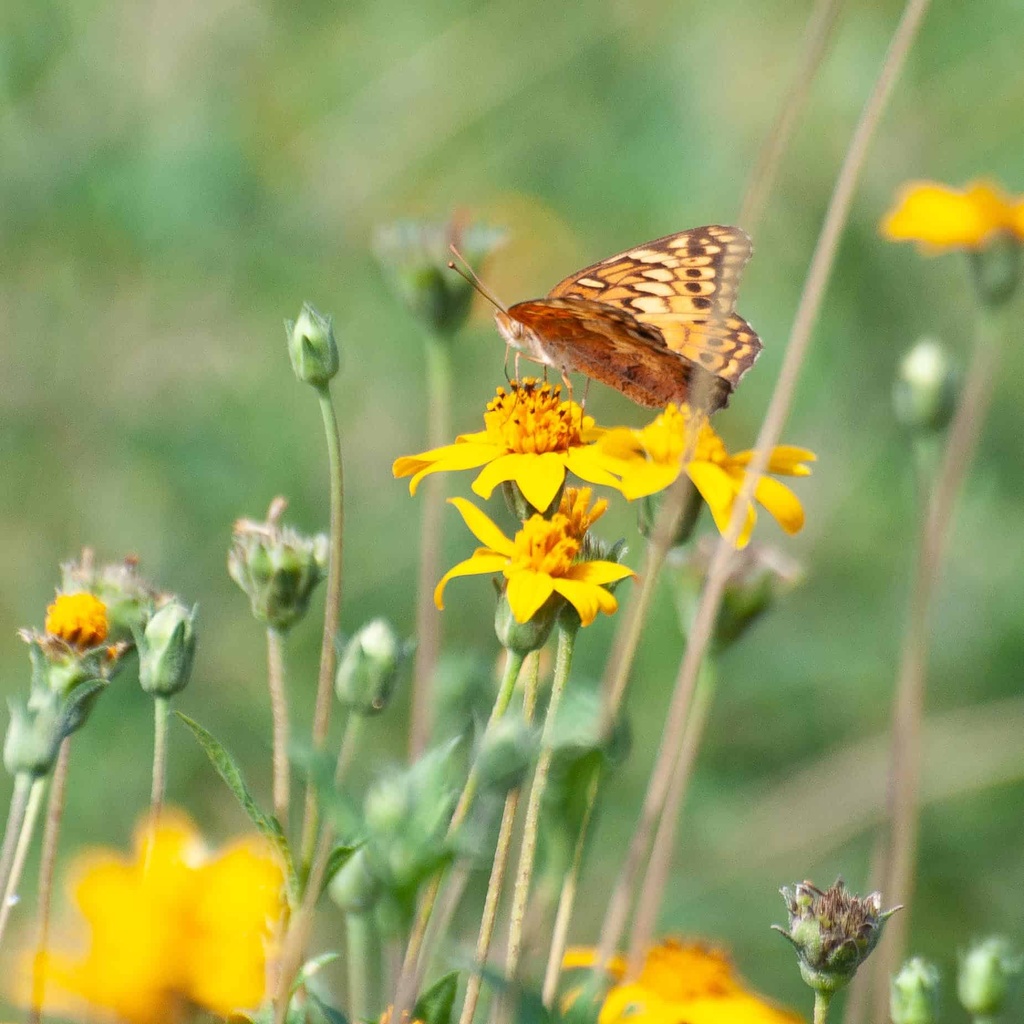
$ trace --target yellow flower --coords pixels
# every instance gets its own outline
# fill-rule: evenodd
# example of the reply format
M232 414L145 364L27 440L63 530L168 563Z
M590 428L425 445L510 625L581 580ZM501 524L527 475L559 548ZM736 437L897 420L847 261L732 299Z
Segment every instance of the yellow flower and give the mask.
M613 472L619 476L621 492L631 500L663 490L674 482L682 470L688 430L692 418L689 408L670 405L651 424L639 430L620 428L607 431L598 442ZM710 509L719 531L725 533L753 455L749 450L730 454L722 440L706 420L701 420L693 454L685 467L686 473ZM799 499L789 488L768 476L762 476L755 489L755 498L790 535L798 532L804 524L804 513ZM771 473L795 476L808 476L812 470L805 464L817 458L810 450L791 446L778 446L772 450L767 469ZM746 523L737 543L741 549L748 543L756 518L756 511L751 503Z
M32 975L44 985L46 1011L86 1019L109 1015L132 1024L173 1024L186 1018L187 1006L195 1005L221 1017L257 1006L264 996L268 941L283 909L283 871L265 843L255 837L238 840L211 857L187 816L166 811L155 829L145 822L136 832L133 860L106 849L80 857L74 868L73 896L84 920L87 937L83 952L48 952L38 961L28 954L16 974L20 988L12 994L19 1000L27 999Z
M960 190L935 182L911 182L902 189L894 209L887 214L881 225L881 233L890 240L907 240L919 242L922 251L933 253L952 248L981 249L998 233L1005 232L1024 242L1024 196L1010 197L994 182L978 180Z
M497 485L513 480L532 507L542 512L547 510L565 481L567 470L590 483L616 485L591 443L603 433L577 403L561 400L561 388L529 378L511 383L509 391L498 388L484 415L485 431L458 436L455 443L412 456L397 458L392 467L396 478L411 476L410 493L414 493L422 478L434 472L483 468L472 484L473 492L488 499Z
M609 973L618 982L607 993L599 1015L599 1024L689 1024L798 1024L801 1018L748 991L737 975L728 957L721 951L696 943L684 943L670 939L650 950L638 977L632 981L624 981L626 963L618 956L609 963ZM569 949L563 962L567 969L593 966L596 961L595 951L587 949Z
M70 594L61 594L47 609L45 624L46 633L62 640L70 646L81 650L96 647L106 639L109 628L106 605L88 591Z
M481 510L463 499L448 499L459 511L470 530L484 546L476 550L471 558L459 563L446 573L436 587L434 596L437 607L443 609L443 590L451 579L465 575L502 573L507 581L506 595L516 622L528 622L555 592L576 608L584 627L593 622L599 611L612 615L617 608L617 600L604 586L633 575L629 568L609 561L576 561L583 539L572 530L587 518L575 508L575 519L558 512L549 520L535 514L529 518L511 541ZM591 521L599 514L591 511Z

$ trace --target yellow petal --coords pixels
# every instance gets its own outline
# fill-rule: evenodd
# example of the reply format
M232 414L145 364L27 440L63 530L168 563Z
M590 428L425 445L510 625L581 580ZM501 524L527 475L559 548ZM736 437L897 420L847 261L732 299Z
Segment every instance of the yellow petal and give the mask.
M792 1012L779 1008L751 993L740 992L716 998L711 996L670 1004L677 1008L676 1024L685 1020L687 1024L802 1024L802 1018Z
M569 449L565 457L567 467L575 476L589 483L618 488L618 482L612 474L611 466L598 445L589 445L585 447Z
M477 477L472 486L473 492L488 499L496 486L507 481L514 481L530 504L541 513L551 505L564 480L566 471L564 454L553 452L541 453L514 453L505 455L486 466Z
M600 586L629 577L637 578L634 572L627 566L607 561L587 561L575 563L565 575L567 578Z
M738 489L738 483L720 467L712 463L702 462L692 462L688 467L688 474L709 508L720 533L724 536L728 529ZM756 518L756 513L751 502L748 507L745 525L736 543L737 549L747 546Z
M643 464L636 463L623 473L620 484L620 489L624 496L630 501L662 491L675 482L681 472L682 462L666 463L649 461Z
M530 620L551 595L554 589L553 579L547 574L526 569L515 571L508 579L506 595L510 607L517 622L524 623Z
M569 947L564 954L562 964L564 970L594 967L597 963L597 949L593 947ZM624 975L626 970L626 960L621 954L614 954L606 965L606 971L613 978L618 978Z
M461 498L452 498L448 501L460 512L468 528L481 543L491 550L500 554L510 556L513 551L513 542L506 537L501 531L483 512L470 502Z
M796 534L804 526L804 511L798 498L787 486L770 477L762 477L758 483L755 496L762 505L779 523L788 534Z
M796 446L783 445L773 448L766 468L767 472L784 475L807 476L811 474L811 469L803 463L816 461L816 455L810 450ZM746 450L735 454L730 461L734 464L742 466L751 464L754 454L753 450Z
M483 555L476 553L470 558L459 563L447 572L438 583L434 591L434 603L439 610L444 610L443 597L443 591L449 581L457 577L471 575L490 574L500 572L507 566L509 560L506 556L497 554Z
M615 597L601 586L588 582L583 582L567 577L561 577L554 580L554 589L564 597L576 610L584 627L590 625L600 611L613 615L618 606Z
M458 471L475 468L485 464L499 455L501 450L492 444L456 443L413 456L401 457L395 461L392 468L393 474L396 478L412 475L410 483L410 493L414 494L420 482L425 476L438 472Z
M974 182L963 191L934 182L916 182L908 185L900 193L896 206L884 219L880 230L891 240L912 240L934 248L963 247L973 249L981 247L993 232L1003 228L1013 230L1014 207L1001 189L989 182Z

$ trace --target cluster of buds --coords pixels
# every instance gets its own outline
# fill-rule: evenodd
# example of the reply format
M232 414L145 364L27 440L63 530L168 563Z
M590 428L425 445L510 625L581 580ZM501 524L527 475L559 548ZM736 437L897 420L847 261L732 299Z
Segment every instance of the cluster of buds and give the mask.
M880 893L874 892L862 898L849 892L840 878L829 888L823 891L807 881L781 889L789 914L789 929L772 926L792 943L797 953L801 975L806 984L816 992L829 996L847 985L878 943L885 922L901 908L897 907L883 911Z

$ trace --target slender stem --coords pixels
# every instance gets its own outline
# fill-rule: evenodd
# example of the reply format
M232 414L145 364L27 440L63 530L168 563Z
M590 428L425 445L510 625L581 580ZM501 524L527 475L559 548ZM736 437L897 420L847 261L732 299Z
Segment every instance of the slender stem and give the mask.
M506 873L511 852L514 825L521 793L517 787L507 795L495 851L495 856L486 894L476 950L476 963L479 969L486 964L493 938ZM482 976L478 969L469 976L459 1024L471 1024L476 1010L482 985ZM534 659L526 679L524 690L524 719L532 724L536 705L539 675L539 661Z
M155 829L161 816L166 788L167 750L167 740L170 706L170 698L162 696L154 696L154 737L152 783L150 807L151 826Z
M334 781L336 786L340 786L351 764L360 739L362 735L362 730L365 720L364 716L350 712L345 723L335 769Z
M288 825L290 777L288 755L289 719L286 692L284 652L285 635L272 627L267 628L268 685L271 705L273 738L272 742L273 802L275 814L287 832Z
M344 488L342 455L339 427L329 387L325 385L318 389L318 398L324 426L328 457L330 501L330 546L320 663L312 732L314 750L322 748L328 732L332 702L332 693L337 656L335 642L341 603L344 518ZM312 780L307 784L301 844L302 861L309 864L313 854L318 826L318 812Z
M806 106L810 91L825 54L843 4L843 0L816 0L806 26L800 49L797 67L785 96L759 152L749 179L738 219L739 225L752 235L756 234L770 194L777 178L778 170L795 128Z
M663 735L634 838L609 903L602 932L596 970L602 974L620 939L628 916L631 895L653 824L660 816L700 666L709 643L723 595L731 557L755 489L785 423L810 342L838 246L870 144L930 0L908 0L881 69L852 138L840 170L812 258L781 369L740 494L736 500L728 528L716 547L677 678Z
M599 765L593 772L587 791L584 809L570 867L563 881L552 934L552 938L542 991L544 1005L550 1008L553 1004L559 980L571 922L588 834L603 771L603 765Z
M440 476L426 478L421 488L422 506L420 557L417 588L416 623L417 644L413 671L409 744L409 760L415 760L427 746L432 723L432 681L440 646L441 618L433 600L433 590L438 579L441 552L444 493ZM451 338L431 334L426 341L428 405L428 447L433 449L445 443L450 432L452 360Z
M815 994L813 1020L813 1024L826 1024L827 1016L832 996L817 990Z
M534 866L540 823L541 806L548 779L554 752L554 738L556 718L570 673L577 629L560 627L552 687L541 740L541 747L528 799L512 904L506 956L505 974L509 978L516 978L522 953L526 912Z
M46 786L46 776L40 776L32 779L24 815L20 825L9 876L4 887L2 901L0 905L0 945L13 907L18 901L16 893L39 815Z
M25 815L32 784L32 776L24 772L20 772L15 777L13 789L0 857L0 890L6 887L14 857L17 842Z
M62 741L55 767L49 793L40 860L39 876L37 940L32 972L31 1004L27 1020L29 1024L39 1024L42 1017L45 993L45 962L49 937L53 884L58 843L65 803L66 788L70 759L70 736Z
M674 847L685 799L716 687L716 675L714 662L710 656L704 661L684 736L674 768L663 813L655 835L646 874L639 886L639 895L630 938L627 977L632 978L638 975L655 931L658 916L671 871Z
M909 906L912 899L917 840L921 742L931 606L944 561L952 517L962 485L972 461L992 395L1000 353L998 328L989 312L983 309L979 318L975 349L960 402L955 412L919 536L916 566L895 691L889 775L888 819L889 835L883 886L887 898ZM902 958L908 923L906 910L887 926L877 953L874 1006L880 1006L883 994L888 999L888 979Z
M376 1020L381 1010L381 952L379 936L372 913L348 913L346 917L349 1017L352 1021Z

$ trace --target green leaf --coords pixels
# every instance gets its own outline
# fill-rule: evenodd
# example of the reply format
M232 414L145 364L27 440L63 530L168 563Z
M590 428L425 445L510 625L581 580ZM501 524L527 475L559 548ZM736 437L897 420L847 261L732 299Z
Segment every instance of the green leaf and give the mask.
M307 1018L310 1024L349 1024L348 1019L344 1013L330 1006L312 991L307 989L307 1004L309 1012Z
M305 962L298 973L292 988L292 994L305 985L326 965L340 959L341 955L338 951L328 951Z
M289 845L280 822L276 817L263 811L255 801L246 785L240 769L231 755L215 737L196 722L180 712L176 712L177 717L190 729L204 750L216 770L227 785L256 829L277 848L285 863L289 893L293 898L298 890L297 879Z
M420 997L416 1004L413 1015L416 1020L422 1021L426 1024L450 1024L458 983L458 972L454 971L445 975L425 992Z
M353 845L339 844L332 849L329 855L325 871L321 892L325 891L336 874L359 848L360 844Z

